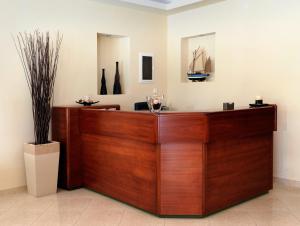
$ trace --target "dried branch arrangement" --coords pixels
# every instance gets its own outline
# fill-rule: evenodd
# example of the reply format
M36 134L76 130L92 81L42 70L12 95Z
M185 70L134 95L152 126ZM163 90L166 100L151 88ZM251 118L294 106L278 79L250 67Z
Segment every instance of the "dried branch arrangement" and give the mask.
M32 108L34 123L35 144L43 144L48 143L49 126L51 118L51 109L53 102L53 98L54 86L56 75L60 49L62 41L62 36L58 32L54 45L50 38L49 31L44 34L38 31L31 33L19 33L15 41L15 45L24 69L25 75L32 99Z

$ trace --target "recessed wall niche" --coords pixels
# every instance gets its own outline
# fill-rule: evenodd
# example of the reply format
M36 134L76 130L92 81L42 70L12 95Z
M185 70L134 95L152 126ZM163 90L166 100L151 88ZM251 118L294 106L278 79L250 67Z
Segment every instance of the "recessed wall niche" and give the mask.
M122 89L122 94L126 94L126 89L129 72L129 37L118 35L99 33L97 33L97 92L100 96L101 83L102 71L103 67L105 70L106 85L107 89L107 94L109 95L113 94L113 89L114 81L116 70L116 62L119 62L120 81Z
M185 37L181 39L181 81L184 82L190 82L192 81L188 80L187 73L189 70L190 64L192 63L193 59L193 51L197 50L200 46L200 48L205 50L207 57L209 56L211 60L211 71L210 75L207 79L207 81L212 80L214 77L215 65L215 34L217 33L210 33L206 34L202 34L193 36Z

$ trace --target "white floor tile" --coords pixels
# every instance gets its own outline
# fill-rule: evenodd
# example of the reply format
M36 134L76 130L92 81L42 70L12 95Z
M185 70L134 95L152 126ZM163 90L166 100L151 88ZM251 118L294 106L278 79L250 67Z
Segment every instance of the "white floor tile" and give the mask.
M82 212L80 211L61 211L57 210L55 211L47 211L43 214L34 222L32 226L68 226L75 225L81 216Z
M39 198L28 195L26 191L17 191L12 193L0 194L0 226L13 226L17 225L24 226L69 226L73 225L80 226L296 226L300 225L300 189L283 186L275 186L273 191L265 195L204 218L160 218L97 193L84 189L80 189L72 191L59 190L57 194Z
M136 209L129 209L127 210L126 210L120 224L120 226L164 226L164 219L147 213L143 211Z
M81 216L79 220L76 224L76 226L118 226L122 218L124 211L122 210L107 210L109 211L101 210L86 210Z

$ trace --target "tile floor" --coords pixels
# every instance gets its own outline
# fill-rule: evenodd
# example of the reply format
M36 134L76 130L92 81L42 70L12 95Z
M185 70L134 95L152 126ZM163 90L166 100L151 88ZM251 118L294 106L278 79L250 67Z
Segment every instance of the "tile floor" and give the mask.
M192 226L290 226L300 226L300 188L293 188L281 185L276 185L274 189L270 193L210 216L202 219L173 219L159 218L91 191L84 189L69 191L60 190L57 194L41 198L35 198L29 195L24 191L7 192L0 194L0 226L13 225L51 226L62 225L89 226Z

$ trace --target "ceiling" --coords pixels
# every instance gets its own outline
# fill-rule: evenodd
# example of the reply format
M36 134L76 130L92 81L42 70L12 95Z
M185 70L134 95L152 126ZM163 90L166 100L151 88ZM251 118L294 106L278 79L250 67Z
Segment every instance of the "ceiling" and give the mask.
M171 10L185 6L204 1L205 0L120 0L118 1L130 3L147 7L155 8L159 9L166 10L166 11Z
M150 0L153 1L158 2L166 4L168 4L174 1L170 0Z

